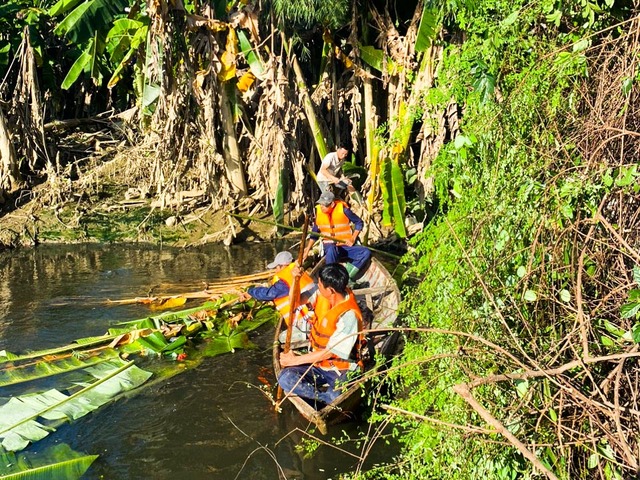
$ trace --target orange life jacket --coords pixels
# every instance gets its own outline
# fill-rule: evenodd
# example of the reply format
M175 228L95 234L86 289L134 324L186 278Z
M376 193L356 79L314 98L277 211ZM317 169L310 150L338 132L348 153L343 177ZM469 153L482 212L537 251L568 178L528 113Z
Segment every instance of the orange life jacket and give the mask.
M339 200L335 200L335 205L332 211L329 214L322 212L320 205L316 206L316 224L322 234L344 241L352 238L352 233L351 222L344 212L344 208L348 208L345 202Z
M330 309L329 300L319 294L315 308L316 319L312 324L309 336L310 344L313 351L325 349L330 338L336 330L339 319L343 314L350 310L354 310L358 323L358 330L360 333L363 329L362 314L352 291L348 290L349 298ZM343 370L349 369L352 363L356 362L362 366L360 361L361 357L360 353L365 341L364 336L359 333L355 343L349 360L340 358L334 355L329 358L324 360L317 365L321 367L328 368L334 367Z
M292 270L296 264L291 262L291 264L279 271L272 279L272 285L281 280L285 282L290 289L293 284L293 279ZM290 308L289 295L288 295L274 299L274 303L278 311L282 316L287 324L289 324ZM313 279L305 272L303 272L300 278L300 294L310 290L314 287Z

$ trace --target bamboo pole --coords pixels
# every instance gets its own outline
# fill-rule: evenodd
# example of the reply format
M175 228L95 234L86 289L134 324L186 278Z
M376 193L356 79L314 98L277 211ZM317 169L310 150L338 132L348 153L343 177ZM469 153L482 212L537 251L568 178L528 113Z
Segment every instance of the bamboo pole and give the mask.
M284 353L288 353L290 350L293 327L295 320L295 312L299 304L300 290L300 275L296 275L293 280L293 284L290 290L289 303L289 321L287 325L287 331L285 343L283 349ZM300 267L304 259L305 241L307 235L309 223L309 218L305 213L305 219L302 232L297 261L297 265ZM283 391L279 384L276 397L276 408L278 407L282 399Z

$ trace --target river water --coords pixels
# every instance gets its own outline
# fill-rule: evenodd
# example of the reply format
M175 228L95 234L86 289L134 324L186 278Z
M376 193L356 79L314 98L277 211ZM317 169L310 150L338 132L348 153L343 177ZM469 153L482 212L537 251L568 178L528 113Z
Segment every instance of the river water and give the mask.
M57 443L68 443L75 451L100 455L82 479L278 479L328 479L355 470L359 459L322 444L310 459L295 448L312 428L287 405L282 414L275 413L272 404L259 388L266 377L272 384L271 361L272 326L251 333L251 338L258 348L207 359L195 369L140 389L136 394L112 403L72 423L67 423L28 450L35 452ZM112 306L106 300L167 293L170 284L191 285L195 291L204 287L202 282L262 271L282 245L262 243L228 247L209 245L196 249L185 250L139 245L51 245L0 253L0 349L16 353L65 345L78 338L100 335L119 321L141 318L150 313L143 305ZM359 431L369 427L365 423L335 426L326 437L312 433L329 443L332 437L355 438ZM390 460L393 453L381 440L375 443L363 466ZM359 456L363 445L347 442L339 447Z

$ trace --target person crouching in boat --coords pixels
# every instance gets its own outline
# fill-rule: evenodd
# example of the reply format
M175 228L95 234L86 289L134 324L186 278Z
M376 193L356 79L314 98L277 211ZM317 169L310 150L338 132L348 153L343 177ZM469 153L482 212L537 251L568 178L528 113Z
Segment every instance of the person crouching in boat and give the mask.
M336 198L332 192L323 192L317 201L315 221L304 252L304 258L307 257L317 238L319 233L333 239L323 238L322 242L325 258L327 264L337 263L340 259L345 257L348 261L345 266L352 281L356 279L358 273L366 267L372 255L368 248L356 244L357 238L364 225L362 219L352 212L345 202Z
M299 307L296 312L296 319L292 334L292 341L305 341L309 328L307 323L309 315L305 315L307 299L315 292L317 288L311 277L305 272L296 267L292 254L287 251L280 251L272 262L267 265L268 270L275 269L275 274L270 281L268 286L256 286L250 287L239 297L241 301L251 298L260 301L273 301L276 308L288 326L290 319L290 290L293 283L293 269L300 278L300 296Z
M279 384L284 391L304 398L329 404L341 394L339 384L345 382L350 371L356 373L361 370L360 355L364 340L362 333L362 315L354 294L348 287L349 276L345 267L340 264L329 264L321 268L319 272L318 291L310 301L315 303L315 319L312 323L309 335L310 349L309 353L296 355L293 350L280 354L280 363L283 368L278 378Z

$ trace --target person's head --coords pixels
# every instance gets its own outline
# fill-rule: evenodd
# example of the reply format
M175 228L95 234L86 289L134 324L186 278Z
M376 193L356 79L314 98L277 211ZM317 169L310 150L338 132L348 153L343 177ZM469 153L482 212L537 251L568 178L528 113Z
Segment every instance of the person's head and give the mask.
M288 251L280 251L275 257L274 261L268 264L267 267L269 269L275 269L278 271L293 262L293 258L292 254Z
M339 146L336 151L338 159L342 161L347 158L348 152L349 154L349 149L345 146Z
M323 266L320 270L318 274L319 281L318 286L320 294L328 298L333 294L337 293L343 296L347 294L347 287L349 280L349 275L345 267L338 263L334 263Z
M332 211L335 205L335 195L330 191L326 191L321 194L316 203L320 205L322 213L328 213Z

